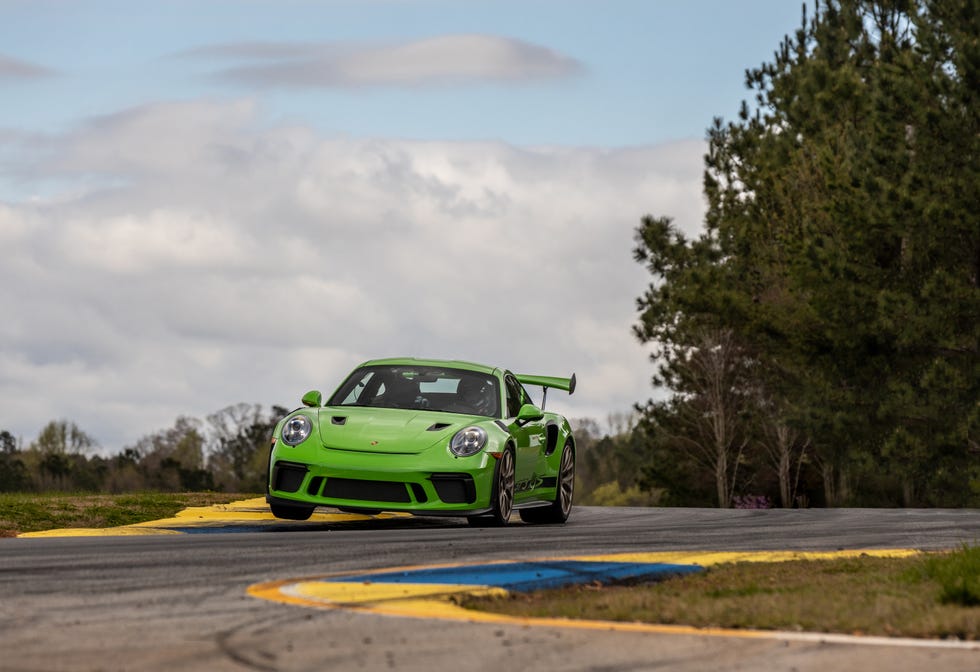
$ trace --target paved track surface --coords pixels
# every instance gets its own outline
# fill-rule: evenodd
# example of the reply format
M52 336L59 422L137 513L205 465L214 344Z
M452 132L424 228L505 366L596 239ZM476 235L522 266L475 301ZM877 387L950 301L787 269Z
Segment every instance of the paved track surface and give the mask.
M629 671L634 670L931 670L980 671L980 651L575 630L566 628L434 621L302 608L251 598L246 587L259 582L345 571L423 564L640 551L715 550L829 550L859 548L943 549L980 541L980 510L877 510L725 511L709 509L613 509L576 507L568 526L534 527L515 523L504 529L473 528L452 519L407 518L302 527L278 526L257 531L164 536L0 539L0 669L5 672L63 670L563 670Z

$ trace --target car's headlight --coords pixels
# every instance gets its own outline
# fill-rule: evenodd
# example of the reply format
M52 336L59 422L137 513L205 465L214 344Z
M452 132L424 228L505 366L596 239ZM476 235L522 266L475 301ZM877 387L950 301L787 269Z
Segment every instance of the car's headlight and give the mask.
M281 433L282 441L289 446L294 446L306 440L312 432L312 424L306 416L302 415L295 415L285 421L282 427Z
M473 455L483 449L486 444L488 436L486 431L480 427L472 426L461 430L454 435L450 444L450 449L453 454L459 457L464 457Z

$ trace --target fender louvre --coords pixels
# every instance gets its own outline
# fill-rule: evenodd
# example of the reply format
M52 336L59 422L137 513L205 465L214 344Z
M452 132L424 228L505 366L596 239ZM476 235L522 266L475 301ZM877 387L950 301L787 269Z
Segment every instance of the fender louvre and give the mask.
M544 453L547 457L551 455L555 452L557 446L559 435L559 429L558 424L552 421L547 424L546 429L546 447Z

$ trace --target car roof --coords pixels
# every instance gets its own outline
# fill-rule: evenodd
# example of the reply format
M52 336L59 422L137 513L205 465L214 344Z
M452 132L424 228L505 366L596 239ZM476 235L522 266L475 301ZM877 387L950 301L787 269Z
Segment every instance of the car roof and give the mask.
M430 366L463 370L491 374L501 369L492 366L471 362L456 360L425 359L409 357L402 357L400 358L389 358L370 360L362 363L358 368L369 366L388 365L415 366Z

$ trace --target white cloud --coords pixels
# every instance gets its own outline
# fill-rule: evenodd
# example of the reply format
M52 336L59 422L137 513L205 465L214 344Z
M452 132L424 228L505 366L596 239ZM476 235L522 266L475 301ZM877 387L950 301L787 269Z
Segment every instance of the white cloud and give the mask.
M250 250L243 236L238 235L230 222L224 221L207 212L184 212L174 209L155 209L149 212L129 213L113 217L67 221L56 241L65 260L99 271L127 274L143 274L154 271L183 270L195 268L212 270L229 265L246 265L255 255L255 250Z
M247 169L266 150L261 141L251 141L247 131L255 113L255 105L251 100L217 104L197 101L159 105L149 104L93 119L77 132L62 139L58 158L48 163L47 170L76 175L97 174L133 179L157 175L183 181L225 177Z
M631 256L633 231L644 213L672 215L688 231L698 228L703 209L700 192L702 142L616 149L525 147L483 142L433 142L325 137L303 127L262 128L250 102L156 104L104 118L47 142L16 180L56 179L66 191L48 198L0 204L0 315L0 425L29 441L51 419L70 418L114 451L184 414L200 417L237 401L292 405L312 387L328 393L354 365L367 358L398 355L462 358L502 365L521 372L565 375L577 370L580 388L572 398L553 394L548 405L574 416L604 417L649 397L652 366L630 332L637 297L649 280Z
M24 61L0 54L0 81L20 79L36 79L50 76L54 73L45 67L32 63Z
M232 61L236 63L215 74L219 80L262 87L296 87L337 88L391 86L397 87L436 86L489 81L524 81L566 77L580 73L583 67L579 62L545 47L512 38L475 34L438 36L409 42L382 44L302 44L246 43L216 45L185 52L185 56Z

